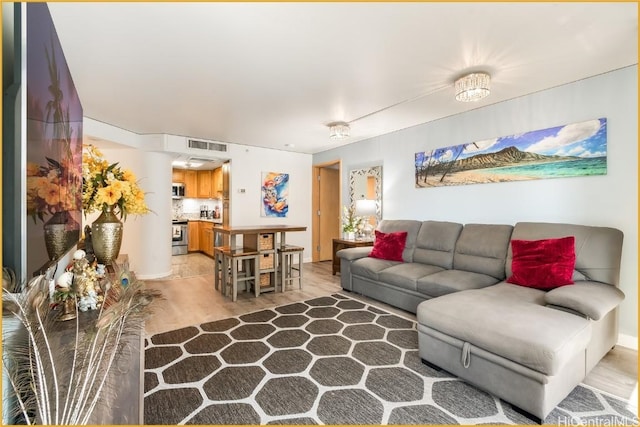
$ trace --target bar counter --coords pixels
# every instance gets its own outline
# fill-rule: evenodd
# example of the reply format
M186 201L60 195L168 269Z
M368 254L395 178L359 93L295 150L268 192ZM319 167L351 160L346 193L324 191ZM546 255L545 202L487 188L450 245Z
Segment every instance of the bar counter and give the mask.
M214 225L213 230L214 234L218 233L222 235L226 235L230 236L230 248L236 248L236 235L253 235L269 233L277 233L280 235L279 242L281 244L286 244L286 233L289 232L306 231L307 227L305 226L279 225L265 225L243 226L232 226Z

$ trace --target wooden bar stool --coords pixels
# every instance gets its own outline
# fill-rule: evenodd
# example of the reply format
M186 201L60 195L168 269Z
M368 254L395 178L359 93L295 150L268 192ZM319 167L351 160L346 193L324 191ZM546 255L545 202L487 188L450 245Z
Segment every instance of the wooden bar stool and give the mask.
M278 265L277 265L279 280L281 288L281 292L284 292L286 285L297 279L300 290L302 287L302 283L303 267L302 269L304 247L284 244L278 247ZM294 271L298 271L296 275L292 275ZM297 263L295 258L297 255Z
M220 252L222 256L222 289L225 296L227 296L230 289L233 302L237 301L238 283L244 283L246 290L250 289L249 282L253 282L253 286L255 293L255 297L259 296L260 291L259 276L259 263L260 253L254 249L244 248L232 249L228 247L221 247ZM242 267L242 275L239 268Z
M214 247L214 281L215 289L219 291L219 288L224 295L225 288L223 285L221 288L220 284L223 280L225 271L228 272L231 266L229 265L230 258L224 256L225 251L230 251L230 246L223 246L221 247Z

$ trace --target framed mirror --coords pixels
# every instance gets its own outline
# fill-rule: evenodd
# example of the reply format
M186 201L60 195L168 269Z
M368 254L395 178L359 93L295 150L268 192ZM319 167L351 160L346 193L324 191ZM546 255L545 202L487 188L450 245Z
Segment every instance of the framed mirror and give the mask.
M382 166L376 166L368 168L350 170L349 181L350 207L356 207L356 201L365 199L375 201L375 220L374 227L382 218Z

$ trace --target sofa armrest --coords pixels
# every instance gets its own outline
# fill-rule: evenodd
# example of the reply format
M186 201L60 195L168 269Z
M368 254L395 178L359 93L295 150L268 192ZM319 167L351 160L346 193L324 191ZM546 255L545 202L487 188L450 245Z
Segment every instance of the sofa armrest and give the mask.
M363 247L347 248L339 250L336 254L342 259L353 261L358 259L367 257L371 253L372 247L368 246L369 247Z
M618 305L625 297L624 293L614 286L598 282L584 281L576 281L574 285L564 286L551 290L545 294L545 302L550 305L567 308L595 320L599 320Z

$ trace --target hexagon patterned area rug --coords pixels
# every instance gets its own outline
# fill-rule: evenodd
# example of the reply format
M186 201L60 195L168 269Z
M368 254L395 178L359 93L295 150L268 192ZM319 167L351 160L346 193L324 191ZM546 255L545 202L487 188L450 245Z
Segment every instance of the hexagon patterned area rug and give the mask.
M441 371L434 370L420 362L415 322L340 294L327 296L155 335L145 339L145 424L490 424L532 424L532 420L517 412L507 403ZM545 423L565 425L638 425L637 411L622 400L584 385L580 385L546 418Z

